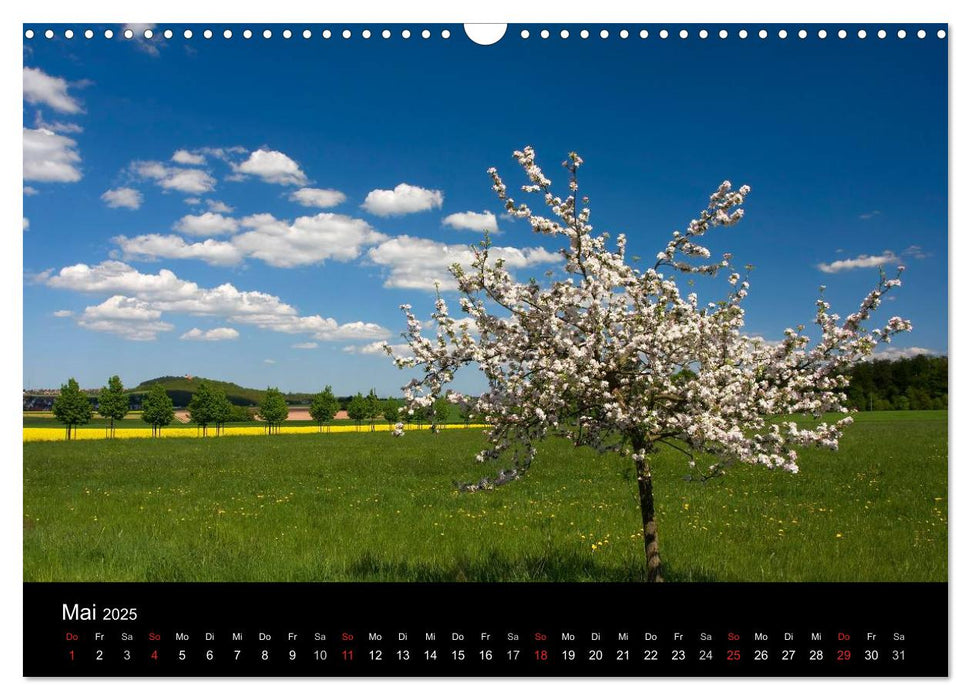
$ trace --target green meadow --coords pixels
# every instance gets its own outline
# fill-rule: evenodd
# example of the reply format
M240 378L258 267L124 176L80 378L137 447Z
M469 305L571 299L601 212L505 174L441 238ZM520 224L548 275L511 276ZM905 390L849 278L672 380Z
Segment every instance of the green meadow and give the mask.
M458 493L453 484L494 473L496 466L476 464L474 454L486 444L481 431L413 432L400 439L383 432L215 438L24 443L24 577L26 581L628 581L642 578L644 561L633 471L627 460L552 440L543 445L527 478L490 492ZM653 457L661 555L668 581L947 581L947 414L944 410L859 413L837 451L804 451L799 475L735 465L722 476L702 481L677 451L663 451Z

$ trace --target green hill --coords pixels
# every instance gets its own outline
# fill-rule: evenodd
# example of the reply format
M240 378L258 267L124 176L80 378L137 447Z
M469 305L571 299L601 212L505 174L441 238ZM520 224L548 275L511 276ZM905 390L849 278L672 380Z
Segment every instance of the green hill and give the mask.
M162 384L176 406L183 407L187 405L192 395L203 381L223 391L231 403L241 406L257 406L262 399L265 391L241 386L237 384L202 377L172 376L163 376L144 381L129 391L133 394L142 394L147 392L153 384ZM299 393L290 393L284 395L288 403L301 403L309 401L309 394Z

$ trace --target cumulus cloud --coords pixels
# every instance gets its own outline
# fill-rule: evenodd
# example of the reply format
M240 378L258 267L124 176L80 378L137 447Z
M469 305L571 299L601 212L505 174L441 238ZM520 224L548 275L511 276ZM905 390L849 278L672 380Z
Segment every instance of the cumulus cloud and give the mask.
M81 179L81 173L77 166L82 160L77 150L77 143L69 137L57 134L47 129L37 129L23 128L23 179L29 181L56 182L75 182Z
M348 345L343 348L344 352L353 354L374 355L386 355L384 341L376 341L365 345ZM389 344L395 356L409 356L414 354L407 343Z
M816 267L823 272L831 274L857 269L868 268L874 268L893 264L894 265L899 264L900 260L892 251L886 250L882 254L874 255L862 254L854 258L843 259L834 261L830 263L819 263Z
M377 189L368 193L362 206L367 211L375 215L385 217L419 212L442 207L444 199L443 193L438 190L431 190L407 184L402 182L392 190L383 190Z
M221 201L210 199L206 199L206 205L209 211L216 213L228 214L233 212L233 207Z
M111 240L120 248L125 260L188 259L197 259L218 266L231 266L239 264L244 258L239 250L229 242L212 239L190 243L176 235L146 234L133 237L117 236Z
M304 206L320 208L324 209L333 207L342 203L346 200L346 196L342 192L331 189L322 189L310 188L304 187L290 194L289 199Z
M60 310L53 312L52 316L59 318L73 317L73 311L69 310Z
M263 360L264 364L268 364L273 365L271 364L276 364L276 360L268 358Z
M36 188L29 186L23 186L23 196L33 196L39 194L39 192Z
M452 228L459 230L471 230L479 232L494 233L498 230L497 220L493 213L486 211L479 213L471 211L455 213L448 216L443 219L443 224Z
M65 79L48 75L40 69L28 67L23 67L23 99L30 104L45 105L55 110L63 113L76 114L83 111L78 101L68 94L68 84Z
M180 149L175 151L171 158L172 161L183 165L204 165L206 162L204 154L194 153L184 149Z
M233 170L238 174L256 176L268 183L284 185L304 185L307 181L307 177L301 170L298 163L285 154L274 150L259 149L252 152L246 160L241 163L233 165Z
M923 250L921 246L917 245L911 245L902 252L902 257L911 257L915 259L925 259L931 255Z
M870 356L869 360L895 360L905 358L910 358L922 355L938 356L942 354L931 349L913 346L909 347L903 347L885 346L877 350Z
M201 215L187 215L181 218L174 226L175 230L190 236L203 237L215 236L237 232L239 225L236 220L218 213L208 212Z
M232 239L232 243L246 256L259 259L272 266L286 268L317 263L330 259L346 262L360 257L363 247L386 240L387 236L375 230L364 220L333 213L320 213L314 216L297 217L292 223L277 219L269 214L258 214L240 220L244 231Z
M174 190L190 194L200 194L214 190L216 180L207 171L191 168L172 167L156 161L134 161L130 167L131 172L138 177L154 181L161 188L167 190Z
M456 289L449 267L455 263L459 263L468 270L473 262L472 254L467 245L449 245L427 239L405 236L400 236L384 242L368 251L370 261L389 268L384 287L434 290L436 281L440 283L442 289ZM559 254L537 247L532 248L492 247L491 257L504 259L507 269L519 269L560 262L562 258Z
M174 325L160 320L162 312L147 302L138 299L116 295L111 297L99 305L87 307L78 321L78 325L89 330L111 333L129 340L144 341L156 340L158 333L172 330Z
M79 264L63 268L55 274L49 273L37 279L51 287L85 293L105 293L113 295L110 307L163 313L180 313L198 316L225 318L228 323L252 325L262 329L288 334L303 334L320 341L347 340L374 340L388 337L391 332L377 324L359 321L340 323L335 319L318 315L301 316L295 308L274 295L257 291L241 291L229 283L210 288L199 287L196 283L181 279L168 269L162 269L157 274L142 273L122 261L108 260L94 266ZM96 326L89 324L84 327L111 332L117 332L107 325ZM159 323L158 315L139 319L139 321ZM148 327L142 325L143 335L148 335ZM155 327L155 332L171 329Z
M318 343L314 342L301 342L299 343L294 343L291 347L295 349L303 349L307 350L311 349L315 349L318 347Z
M180 336L180 340L218 342L216 341L235 340L239 337L239 332L232 328L224 327L210 329L205 331L198 328L193 328Z
M142 194L138 190L126 187L106 190L101 196L102 201L106 203L109 208L126 208L134 210L139 210L143 200Z

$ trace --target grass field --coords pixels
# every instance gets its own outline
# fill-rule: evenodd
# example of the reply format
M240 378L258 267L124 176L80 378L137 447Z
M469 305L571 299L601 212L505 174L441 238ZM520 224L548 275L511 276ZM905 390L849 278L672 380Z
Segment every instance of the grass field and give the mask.
M24 579L30 581L619 581L640 579L644 566L632 470L624 460L554 442L543 445L528 478L492 492L458 493L451 484L490 473L471 458L485 443L480 430L457 430L435 435L415 432L397 440L384 433L188 439L24 443ZM657 455L654 467L661 553L669 581L942 581L947 580L947 412L859 413L837 452L806 451L797 475L739 466L709 481L688 480L683 456L669 451Z

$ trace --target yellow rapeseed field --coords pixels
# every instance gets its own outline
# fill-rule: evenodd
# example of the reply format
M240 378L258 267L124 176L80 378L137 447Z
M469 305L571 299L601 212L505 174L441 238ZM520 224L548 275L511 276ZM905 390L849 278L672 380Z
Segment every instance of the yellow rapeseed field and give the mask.
M23 429L23 442L50 441L65 441L65 428L43 428L29 427ZM257 436L266 434L266 429L261 426L237 426L223 428L220 436ZM202 437L201 429L194 427L165 427L161 432L162 438L191 437ZM151 428L117 428L114 439L143 438L152 438ZM371 432L371 427L367 425L362 426L342 424L323 427L323 434L330 433ZM84 440L106 439L106 430L102 427L96 428L78 428L75 439ZM318 426L283 426L278 429L279 434L304 434L319 433ZM392 427L385 424L374 424L374 432L388 432ZM466 425L458 424L439 425L439 429L465 429ZM428 430L428 427L419 428L416 426L404 425L406 431ZM486 428L485 424L471 424L467 428ZM207 437L216 437L215 429L210 427Z

